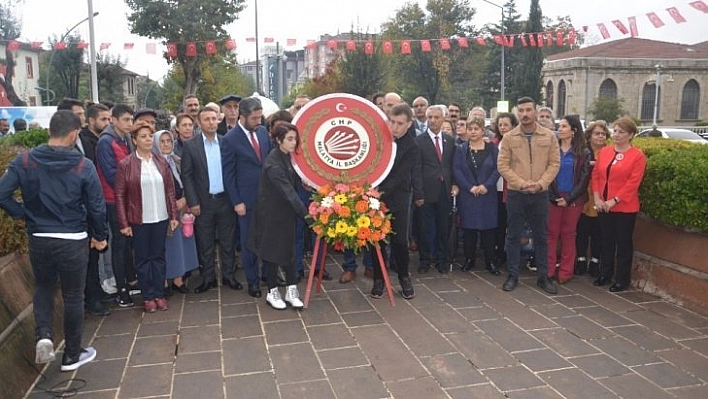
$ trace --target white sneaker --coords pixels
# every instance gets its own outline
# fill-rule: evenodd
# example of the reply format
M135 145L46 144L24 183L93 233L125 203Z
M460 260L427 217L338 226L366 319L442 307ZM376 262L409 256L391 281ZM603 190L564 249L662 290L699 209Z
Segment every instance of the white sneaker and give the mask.
M289 285L286 289L285 302L289 303L293 308L300 309L304 307L304 306L299 297L299 293L296 285Z
M287 308L285 303L282 299L279 291L277 286L269 291L266 297L266 302L272 307L277 310L283 310Z
M62 372L73 371L77 369L83 365L95 359L96 355L96 350L92 347L87 347L81 349L78 359L68 359L65 355L62 362L61 369Z
M114 277L112 277L112 278L104 280L101 283L102 290L108 294L113 294L117 293L117 290Z
M50 339L45 338L39 340L36 345L36 355L35 362L38 364L43 364L55 360L55 355L53 343Z

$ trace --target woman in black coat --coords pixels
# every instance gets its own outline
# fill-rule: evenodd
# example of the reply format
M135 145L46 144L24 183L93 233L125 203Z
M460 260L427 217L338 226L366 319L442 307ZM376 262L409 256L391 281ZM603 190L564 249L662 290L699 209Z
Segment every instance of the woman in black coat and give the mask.
M294 259L294 247L297 218L304 219L307 211L297 193L297 189L302 183L292 165L291 155L300 145L299 133L295 124L283 123L275 128L272 134L272 138L278 146L267 157L264 164L256 203L248 243L249 248L261 258L268 280L268 293L265 301L275 309L281 310L286 308L286 302L295 308L303 308L297 288L297 274ZM277 275L278 267L284 267L287 283L286 294L283 301L277 286Z

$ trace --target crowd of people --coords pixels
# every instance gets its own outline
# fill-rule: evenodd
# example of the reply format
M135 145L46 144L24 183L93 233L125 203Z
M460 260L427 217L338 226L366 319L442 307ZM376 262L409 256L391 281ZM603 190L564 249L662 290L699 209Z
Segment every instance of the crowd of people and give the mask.
M34 311L37 324L37 363L45 363L55 358L51 317L54 283L61 280L65 309L66 348L61 370L73 370L97 356L94 349L80 347L84 311L103 316L111 314L106 302L113 300L121 307L132 307L139 290L145 313L169 310L168 296L188 293L187 282L199 270L199 284L191 289L197 295L221 285L237 291L245 288L236 277L239 257L249 296L262 298L261 283L267 285L266 303L275 309L303 308L297 285L304 275L303 259L312 235L305 220L310 193L293 168L291 157L301 144L299 128L292 124L294 116L311 99L299 95L290 109L265 115L259 98L228 95L201 108L198 97L186 96L169 129L157 130L158 113L150 109L133 110L124 104L85 104L66 98L50 121L50 142L17 156L0 180L0 205L10 216L27 219L31 262L37 283ZM376 93L371 100L386 116L397 151L390 172L378 188L393 217L393 233L383 245L384 260L397 273L403 299L414 299L415 291L409 268L410 252L418 252L418 274L452 272L462 233L462 273L476 270L478 243L485 270L495 275L508 271L502 290L513 291L519 283L521 256L530 244L538 287L550 295L558 293L558 285L589 272L598 287L613 282L610 291L623 291L629 286L632 257L632 233L639 206L638 192L646 161L642 152L630 143L638 128L627 117L614 122L612 132L605 121L592 121L585 130L577 115L562 116L556 126L551 108L538 107L534 99L525 96L517 101L515 113L499 113L489 122L482 107L473 107L467 114L458 103L430 105L425 97L416 97L410 106L396 93ZM371 298L381 298L385 289L380 260L364 249L365 276L372 278ZM356 279L356 255L346 250L340 284ZM115 295L107 295L100 275L113 275ZM22 189L23 203L11 197L16 188Z

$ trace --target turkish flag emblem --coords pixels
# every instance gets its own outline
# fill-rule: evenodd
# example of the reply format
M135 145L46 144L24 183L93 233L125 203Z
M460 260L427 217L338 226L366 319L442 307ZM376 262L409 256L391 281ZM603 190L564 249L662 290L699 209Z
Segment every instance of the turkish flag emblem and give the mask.
M297 42L297 40L295 39L287 39L287 46L295 46Z
M374 51L374 46L372 42L371 41L367 41L364 46L365 54L369 55L373 55Z
M523 47L527 47L528 46L528 42L526 38L526 34L524 33L523 33L519 35L519 38L521 42Z
M347 41L346 46L346 50L349 51L355 51L356 49L356 44L354 41L350 40L351 41Z
M216 54L217 50L215 41L207 41L205 44L205 51L207 55L211 55Z
M650 21L654 26L656 28L661 28L659 27L665 26L664 25L663 21L659 18L657 14L653 12L651 12L646 14Z
M532 34L529 34L529 43L531 47L537 47L536 39L536 35L534 33L530 33Z
M498 45L503 46L505 45L504 40L504 38L500 35L495 35L494 38L495 41Z
M53 45L54 50L62 50L66 49L67 45L65 42L58 42Z
M675 7L671 7L666 9L670 15L674 20L677 24L680 23L685 23L686 21L684 17L680 14L679 10Z
M537 33L537 44L539 48L544 46L544 33Z
M620 32L624 35L625 35L629 32L623 23L619 20L614 20L612 22Z
M76 44L76 46L77 49L82 49L82 50L87 48L88 46L88 44L86 42L82 41Z
M557 30L556 35L556 45L559 46L563 46L564 44L564 32L560 30Z
M424 52L430 52L431 50L431 45L429 40L421 40L421 50Z
M224 47L225 45L226 50L231 51L237 48L237 45L235 40L231 39L227 39L225 42Z
M479 36L477 36L476 39L477 43L482 46L486 46L486 41L483 37Z
M630 30L631 37L637 37L638 35L638 29L636 21L636 17L633 16L628 18Z
M457 40L459 47L464 48L468 48L469 46L467 38L458 38Z
M572 26L568 33L568 44L571 46L575 45L576 39L576 32Z
M314 40L310 40L312 39L308 40L307 39L307 43L306 47L309 49L315 49L317 46L317 42Z
M335 40L329 40L327 43L328 48L331 49L337 49L338 45L337 41Z
M598 23L597 26L600 31L601 34L604 40L610 38L610 34L607 28L604 24L605 23Z
M30 47L33 49L38 49L42 47L43 42L34 41L36 42L30 42Z
M410 41L408 40L404 40L401 44L401 54L411 54L411 48Z
M383 53L386 54L392 54L393 50L393 46L391 41L384 41L383 44Z
M134 47L134 43L124 43L124 50L132 50Z
M708 5L707 5L702 1L694 1L689 3L689 5L695 9L704 13L708 13Z
M15 51L19 50L20 46L20 44L18 41L12 40L10 41L9 41L7 45L7 49L11 51Z
M108 49L112 43L104 42L100 44L99 51L102 51Z
M167 46L167 50L166 54L168 58L172 59L177 58L178 54L177 46L176 43L172 42L168 42L166 46Z
M186 45L185 51L185 55L189 57L196 57L197 55L197 47L196 42L187 42Z
M448 50L451 48L450 43L451 42L447 39L440 39L440 45L442 50Z

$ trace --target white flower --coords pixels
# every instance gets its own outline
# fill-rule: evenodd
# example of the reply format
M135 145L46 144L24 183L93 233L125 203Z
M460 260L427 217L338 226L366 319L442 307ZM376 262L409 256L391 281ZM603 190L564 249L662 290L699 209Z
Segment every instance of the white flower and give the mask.
M332 205L334 201L332 197L330 196L326 196L328 197L324 197L321 202L321 206L325 208L331 208Z
M379 210L380 208L380 202L378 199L371 197L369 199L369 207L374 210Z

